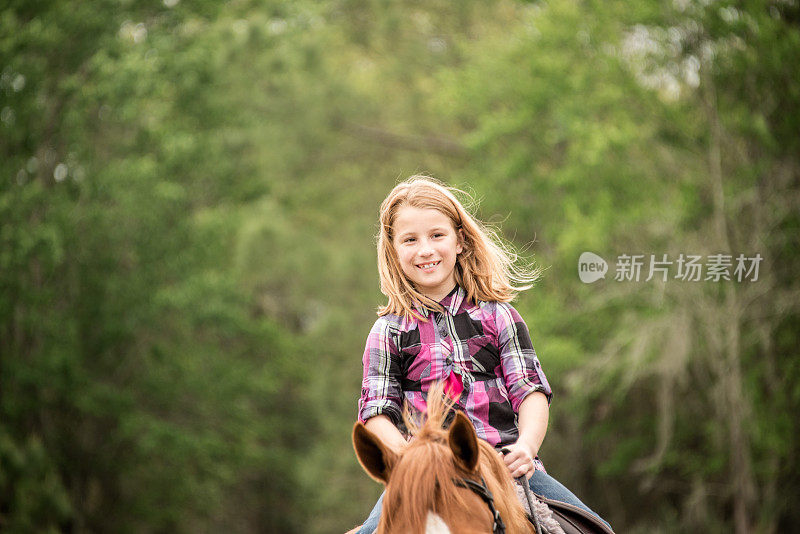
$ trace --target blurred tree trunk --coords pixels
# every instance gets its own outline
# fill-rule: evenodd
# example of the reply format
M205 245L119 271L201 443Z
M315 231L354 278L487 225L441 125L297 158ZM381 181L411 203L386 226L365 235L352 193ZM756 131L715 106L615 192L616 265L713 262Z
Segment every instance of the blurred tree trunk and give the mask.
M712 367L716 372L716 387L720 392L718 410L728 430L729 462L732 496L734 504L734 526L737 534L746 534L752 531L753 507L756 501L756 485L752 471L752 451L746 425L755 412L742 384L741 324L744 315L743 304L738 294L738 285L723 284L717 314L709 322L707 333L710 344L709 356ZM708 159L713 203L712 217L716 243L720 250L736 256L736 249L732 247L728 221L730 210L726 206L722 155L723 133L719 118L715 82L710 76L704 75L701 85L702 99L709 126L710 135ZM737 235L748 235L754 228L738 228ZM738 219L739 224L749 225L750 221ZM733 217L730 224L737 225L737 219ZM708 72L710 65L703 69L704 74Z

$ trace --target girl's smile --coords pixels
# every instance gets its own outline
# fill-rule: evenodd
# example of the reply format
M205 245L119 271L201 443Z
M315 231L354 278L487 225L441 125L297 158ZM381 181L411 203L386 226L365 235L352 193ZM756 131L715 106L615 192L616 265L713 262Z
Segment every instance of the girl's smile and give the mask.
M422 265L418 265L418 267L428 272L432 271L432 268L438 265L439 265L440 261L436 261L438 262L427 263Z
M394 234L393 245L403 272L422 294L436 301L446 296L455 285L455 267L457 255L462 252L461 237L454 227L449 217L436 209L417 208L410 206L404 206L397 211L393 227Z

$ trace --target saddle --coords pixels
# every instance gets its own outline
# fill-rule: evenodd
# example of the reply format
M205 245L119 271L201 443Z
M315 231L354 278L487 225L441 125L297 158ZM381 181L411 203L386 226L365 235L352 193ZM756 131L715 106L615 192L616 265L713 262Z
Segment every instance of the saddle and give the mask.
M533 509L532 511L522 485L518 483L515 487L517 494L531 521L534 525L538 524L542 534L614 534L613 530L596 516L576 506L544 497L532 492Z

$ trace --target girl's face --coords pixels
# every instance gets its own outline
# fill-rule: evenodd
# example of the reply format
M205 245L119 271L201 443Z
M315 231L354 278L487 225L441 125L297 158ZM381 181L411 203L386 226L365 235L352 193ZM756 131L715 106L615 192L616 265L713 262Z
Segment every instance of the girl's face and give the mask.
M457 254L462 252L461 236L454 227L449 217L437 210L404 206L397 211L393 227L394 238L393 245L398 257L402 271L421 293L437 302L447 295L455 285L455 267Z

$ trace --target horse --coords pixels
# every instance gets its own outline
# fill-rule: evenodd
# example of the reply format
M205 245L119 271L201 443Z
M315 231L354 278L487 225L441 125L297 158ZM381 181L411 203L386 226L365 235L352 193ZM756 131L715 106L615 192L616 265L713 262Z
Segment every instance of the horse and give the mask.
M408 533L441 533L480 534L503 532L507 534L534 534L535 530L519 500L508 471L499 453L487 442L478 438L472 424L462 411L453 411L454 402L437 387L428 394L427 416L420 425L406 412L404 418L413 438L402 451L396 452L384 445L378 437L359 422L354 425L352 437L357 457L362 467L372 478L386 486L381 517L377 534ZM443 428L449 417L453 419L448 428Z

